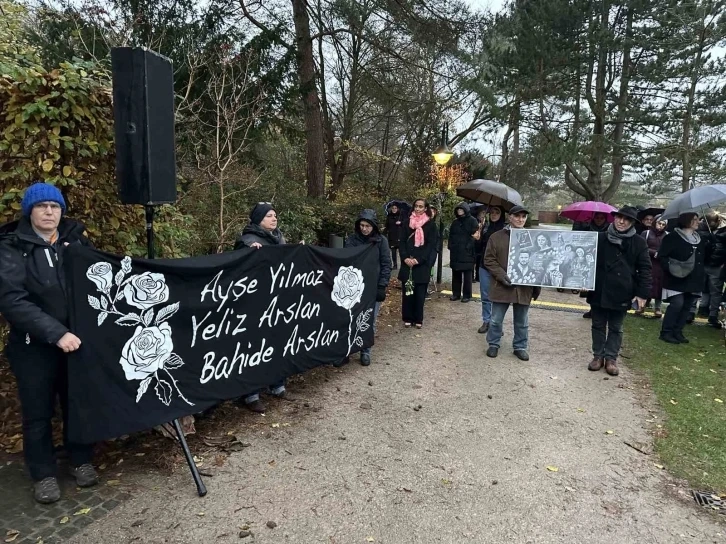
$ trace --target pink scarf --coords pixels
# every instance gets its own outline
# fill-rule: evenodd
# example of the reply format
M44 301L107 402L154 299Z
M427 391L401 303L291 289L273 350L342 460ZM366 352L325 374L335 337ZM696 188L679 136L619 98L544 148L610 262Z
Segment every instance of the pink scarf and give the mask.
M410 228L415 230L414 247L421 247L424 243L424 235L422 227L425 223L429 221L429 216L424 213L420 215L413 214L410 216L409 225Z

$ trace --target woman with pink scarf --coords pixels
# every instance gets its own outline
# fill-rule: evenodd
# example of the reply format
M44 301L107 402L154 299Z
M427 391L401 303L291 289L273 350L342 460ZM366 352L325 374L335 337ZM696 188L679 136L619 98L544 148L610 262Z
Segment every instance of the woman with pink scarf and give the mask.
M402 309L402 318L406 328L415 325L418 330L422 328L424 313L424 306L430 275L432 253L436 253L436 226L431 217L430 205L423 199L418 199L414 202L412 214L402 230L399 248L402 262L398 277L403 286Z

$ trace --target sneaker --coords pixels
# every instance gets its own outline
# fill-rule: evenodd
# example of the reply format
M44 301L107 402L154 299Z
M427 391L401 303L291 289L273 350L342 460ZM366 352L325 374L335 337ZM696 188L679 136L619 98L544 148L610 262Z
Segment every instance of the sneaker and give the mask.
M255 413L264 414L266 411L266 406L262 402L262 401L258 399L250 403L245 404L246 408Z
M603 358L599 357L594 357L592 361L590 362L588 366L588 370L593 371L598 371L602 369L604 365L604 361Z
M99 478L97 473L91 463L87 463L71 469L71 474L76 480L77 485L82 488L91 487L98 484Z
M708 325L717 329L721 329L722 328L722 324L721 323L716 316L710 316L708 319Z
M605 361L605 370L608 375L612 376L616 376L619 374L619 370L616 361L611 359L609 359Z
M591 313L591 311L587 311L581 316L586 319L590 319L592 318Z
M675 337L669 333L661 333L659 337L659 339L665 342L672 344L680 344L681 342Z
M527 350L519 349L521 350L514 350L514 355L519 359L523 361L529 361L530 358L528 353Z
M34 483L34 498L38 503L45 504L49 504L57 502L61 498L61 493L56 477L49 477Z
M486 355L491 358L496 358L498 355L498 348L493 346L490 346L486 352Z
M481 334L487 333L489 329L489 323L484 322L480 327L477 332Z
M362 353L360 357L360 364L363 366L369 366L371 363L371 358L370 354L366 353Z

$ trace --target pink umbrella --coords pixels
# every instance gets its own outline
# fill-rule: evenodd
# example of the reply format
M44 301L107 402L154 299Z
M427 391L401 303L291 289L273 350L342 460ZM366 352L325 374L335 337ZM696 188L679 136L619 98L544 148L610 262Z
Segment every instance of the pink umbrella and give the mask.
M561 216L577 222L584 222L591 221L595 213L602 213L606 214L608 222L612 222L613 218L610 212L618 210L616 208L603 202L591 201L587 201L583 202L577 202L567 206L567 207L560 212Z

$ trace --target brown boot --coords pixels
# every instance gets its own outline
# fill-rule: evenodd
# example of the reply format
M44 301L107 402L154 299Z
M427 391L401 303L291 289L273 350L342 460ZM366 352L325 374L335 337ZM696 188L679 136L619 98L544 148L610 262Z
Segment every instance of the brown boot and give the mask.
M593 371L598 371L602 369L604 364L604 362L603 358L599 357L594 357L592 361L590 362L588 366L588 370Z
M619 374L619 370L616 361L611 359L609 359L605 361L605 369L606 373L612 376L616 376Z

